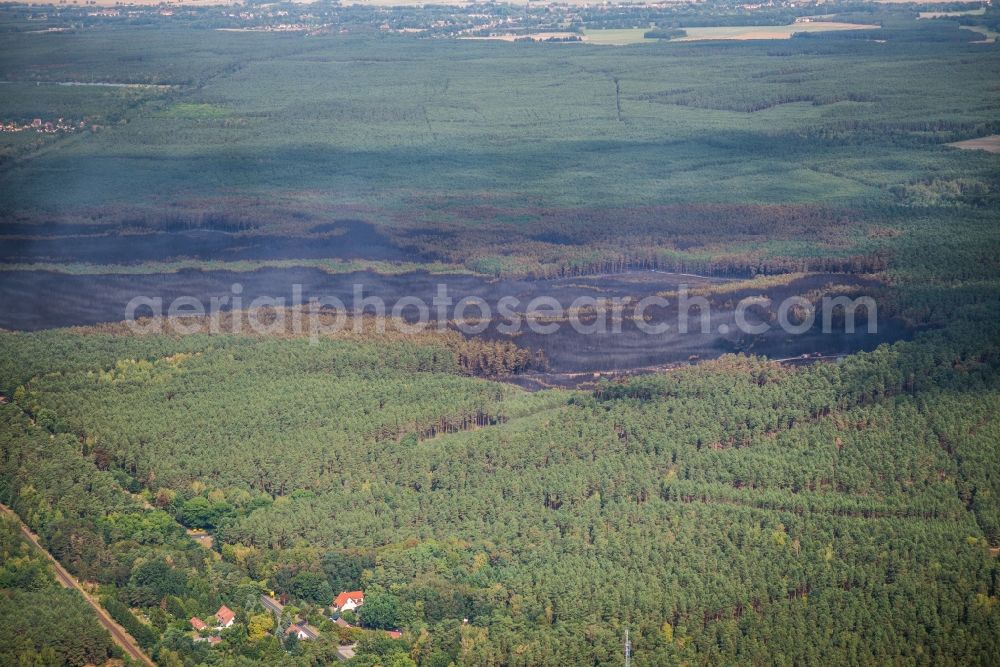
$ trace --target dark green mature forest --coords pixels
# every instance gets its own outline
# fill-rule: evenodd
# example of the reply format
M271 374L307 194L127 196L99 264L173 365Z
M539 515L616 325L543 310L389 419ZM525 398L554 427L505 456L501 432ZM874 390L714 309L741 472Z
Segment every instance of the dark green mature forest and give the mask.
M335 590L385 591L387 608L369 626L406 628L400 645L370 649L405 653L420 664L578 664L616 661L623 627L632 631L637 662L886 662L902 657L920 664L989 664L998 652L997 561L989 548L1000 540L1000 480L996 465L998 389L996 338L957 328L851 357L839 364L790 368L746 357L725 357L667 374L607 384L592 392L525 393L428 363L436 348L393 344L391 355L362 343L309 344L228 337L164 338L93 334L4 334L3 358L36 374L19 378L4 409L4 497L47 538L52 552L84 578L103 582L109 596L151 617L149 643L163 655L186 655L181 633L190 614L210 614L220 600L259 616L254 591L278 591L317 611ZM273 639L228 636L226 655L276 656ZM214 531L219 562L186 538L178 524ZM465 414L490 415L455 433L430 436L426 427ZM152 506L146 510L121 487L143 494ZM77 352L46 356L65 342Z
M62 588L57 584L49 564L23 537L16 521L4 514L0 518L0 624L5 629L0 637L0 663L7 665L68 665L75 667L105 663L110 658L118 656L119 650L112 643L110 636L98 623L91 609L77 592Z

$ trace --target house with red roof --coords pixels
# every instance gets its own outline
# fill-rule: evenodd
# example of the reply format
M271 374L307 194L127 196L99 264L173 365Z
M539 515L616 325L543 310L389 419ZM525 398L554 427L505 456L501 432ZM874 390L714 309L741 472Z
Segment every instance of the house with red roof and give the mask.
M197 617L193 617L190 619L190 623L194 630L199 632L206 629L209 626L203 620Z
M219 623L218 628L221 629L231 627L235 619L235 613L230 609L224 605L219 608L215 615Z
M332 606L333 610L337 612L341 612L355 609L363 605L364 601L364 595L362 591L353 591L349 592L341 592L335 599Z
M398 639L402 638L402 632L398 630L388 630L387 632L391 639Z

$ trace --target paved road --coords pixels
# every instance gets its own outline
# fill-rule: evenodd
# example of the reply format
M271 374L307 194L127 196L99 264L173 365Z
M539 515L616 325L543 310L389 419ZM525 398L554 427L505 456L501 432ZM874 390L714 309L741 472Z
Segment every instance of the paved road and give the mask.
M53 566L57 579L64 587L77 590L94 610L100 623L107 629L116 643L120 645L129 656L148 667L156 667L155 663L144 653L136 641L128 632L112 619L104 609L54 557L42 546L38 538L20 519L18 515L5 505L0 504L0 510L15 519L18 523L24 536L31 544L48 558Z

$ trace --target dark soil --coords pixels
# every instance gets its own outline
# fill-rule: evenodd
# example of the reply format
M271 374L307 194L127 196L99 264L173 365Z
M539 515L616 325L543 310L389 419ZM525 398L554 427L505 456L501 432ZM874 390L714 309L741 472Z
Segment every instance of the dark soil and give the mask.
M6 224L0 228L0 263L32 263L43 262L66 263L123 264L184 259L216 260L221 261L287 259L344 259L401 260L414 259L413 254L393 245L372 224L356 220L346 220L323 225L318 236L286 236L238 233L201 229L166 232L136 233L93 233L98 231L94 225L44 225Z
M34 330L124 320L126 304L137 295L162 298L164 305L181 296L193 296L208 307L211 297L232 296L235 282L241 285L244 306L258 296L283 297L290 306L295 285L301 285L302 298L335 296L352 309L355 285L360 285L363 297L382 297L389 310L403 296L420 297L434 314L432 301L440 284L456 302L463 297L479 297L495 308L500 297L513 296L521 301L513 310L523 312L528 302L539 296L551 296L566 308L579 296L640 298L687 285L705 284L713 279L652 272L543 281L513 280L492 281L465 275L433 275L423 272L389 276L367 272L331 275L316 269L268 269L245 273L186 271L173 274L143 275L71 275L49 272L7 271L0 282L0 328ZM730 352L751 352L777 359L819 353L828 356L872 349L879 344L909 337L914 333L895 320L879 319L877 333L869 334L862 322L855 333L821 333L818 325L803 334L791 335L774 326L770 332L756 336L741 335L736 329L734 310L717 307L712 310L709 329L702 334L697 311L692 314L689 333L680 334L675 326L660 335L645 334L632 319L624 319L617 334L609 324L607 332L581 333L562 321L556 334L536 333L524 325L513 339L522 347L543 350L553 373L609 371L640 368L711 358ZM863 284L847 276L811 276L806 283L779 289L790 294L830 282ZM649 311L654 321L677 322L674 306ZM511 338L496 331L497 320L481 335L488 338ZM410 319L417 311L408 307L402 314ZM475 316L479 310L470 306L468 316Z

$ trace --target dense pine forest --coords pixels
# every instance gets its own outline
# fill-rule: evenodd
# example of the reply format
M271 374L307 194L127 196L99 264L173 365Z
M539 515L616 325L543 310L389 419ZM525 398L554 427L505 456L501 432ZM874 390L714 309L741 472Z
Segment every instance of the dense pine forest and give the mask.
M141 334L118 322L36 331L0 330L0 503L9 506L159 666L393 667L623 665L627 630L633 665L994 665L1000 663L1000 311L999 156L955 142L991 142L1000 131L998 12L993 6L784 2L756 9L730 2L644 6L371 8L321 4L150 8L0 6L0 126L0 184L0 306L28 314L64 309L47 286L71 284L79 296L65 317L87 323L97 278L116 277L123 295L171 274L202 298L208 276L270 276L279 294L306 267L355 279L388 274L416 283L441 274L521 288L648 271L700 274L695 294L721 310L742 297L796 295L814 303L827 291L876 298L889 343L782 362L720 346L679 364L607 374L582 372L557 388L545 357L519 337L464 336L451 327L408 336L371 325L330 335L195 329ZM55 585L49 566L6 517L0 524L0 665L113 665L122 656L82 598ZM828 20L867 28L793 33L788 39L678 41L700 28L814 25ZM582 38L599 29L637 31L635 44L611 47ZM364 592L362 607L333 609L340 592ZM492 22L513 27L515 41L490 41ZM551 30L575 39L555 44L522 40Z
M4 629L0 642L0 662L6 665L69 665L75 667L104 663L111 658L119 656L119 650L112 644L110 636L97 622L92 611L76 592L63 589L57 584L49 564L22 536L17 522L5 514L0 517L0 554L2 558L0 569L0 621Z
M607 384L592 392L525 392L464 375L444 347L331 341L323 344L205 336L172 338L93 333L5 334L1 340L12 401L3 407L3 496L80 578L100 583L110 603L163 660L205 658L184 632L189 616L210 614L221 602L240 609L248 629L264 613L255 596L273 591L290 597L330 635L286 654L272 634L226 631L224 647L231 659L321 661L342 637L320 612L337 590L365 589L387 608L368 627L406 628L405 636L365 650L404 654L419 664L579 664L617 661L622 629L631 628L637 662L886 662L902 657L919 664L989 664L1000 650L995 546L1000 540L1000 483L995 462L998 349L973 323L827 364L794 369L754 358L728 357L666 374ZM215 552L206 551L186 537L182 526L214 532Z

